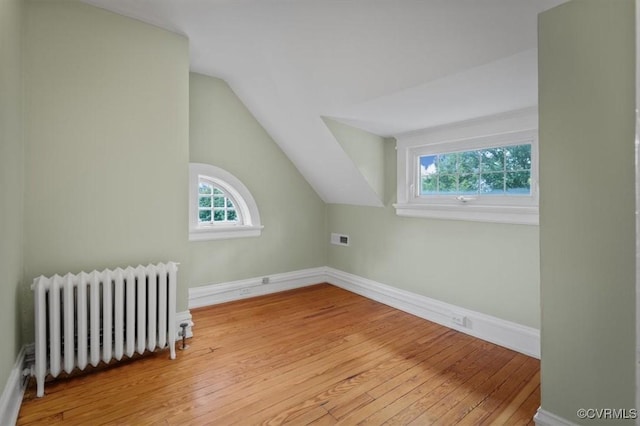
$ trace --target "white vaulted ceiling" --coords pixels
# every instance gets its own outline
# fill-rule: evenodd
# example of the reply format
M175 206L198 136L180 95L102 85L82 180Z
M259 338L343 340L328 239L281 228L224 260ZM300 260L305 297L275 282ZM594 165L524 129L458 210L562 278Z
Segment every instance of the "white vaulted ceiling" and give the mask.
M83 0L88 3L184 34L189 38L191 70L224 79L273 138L325 202L364 205L381 205L381 201L323 122L322 116L333 118L382 136L391 136L410 131L537 105L537 14L565 0L173 0Z

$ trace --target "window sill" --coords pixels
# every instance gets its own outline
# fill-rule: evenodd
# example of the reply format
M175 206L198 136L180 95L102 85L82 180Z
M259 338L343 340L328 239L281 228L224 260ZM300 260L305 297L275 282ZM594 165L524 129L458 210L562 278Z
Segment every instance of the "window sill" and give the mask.
M189 241L200 241L239 238L254 237L260 237L263 227L264 226L215 226L217 227L206 228L194 230L190 230L189 235Z
M530 206L498 206L476 205L436 205L414 204L394 204L397 216L424 218L471 221L480 222L532 225L537 226L539 222L538 208Z

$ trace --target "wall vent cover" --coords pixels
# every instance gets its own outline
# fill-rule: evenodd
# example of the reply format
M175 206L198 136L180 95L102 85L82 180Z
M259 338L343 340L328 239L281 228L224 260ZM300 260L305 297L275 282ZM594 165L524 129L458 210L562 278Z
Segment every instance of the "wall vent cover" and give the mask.
M331 244L337 245L348 246L350 245L350 239L348 235L340 234L336 233L332 233L331 236Z

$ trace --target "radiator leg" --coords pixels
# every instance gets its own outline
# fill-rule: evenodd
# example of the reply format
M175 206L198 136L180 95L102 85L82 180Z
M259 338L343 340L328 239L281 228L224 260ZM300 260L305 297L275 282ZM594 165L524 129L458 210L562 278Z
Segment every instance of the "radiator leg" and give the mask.
M37 376L36 379L37 385L37 389L36 396L39 398L44 396L44 387L45 377L41 377Z
M36 397L44 397L44 388L45 378L47 374L47 366L46 351L47 345L46 338L47 330L45 305L46 301L45 290L45 283L46 279L41 277L37 280L38 284L34 291L35 337L35 363L33 372L37 383L37 390Z
M176 359L176 353L175 345L176 341L176 296L177 274L177 264L171 261L168 265L169 286L168 291L168 304L169 308L168 323L168 330L169 334L168 338L170 347L171 359Z
M170 359L172 359L172 360L176 358L176 339L174 334L173 337L169 339L170 355Z

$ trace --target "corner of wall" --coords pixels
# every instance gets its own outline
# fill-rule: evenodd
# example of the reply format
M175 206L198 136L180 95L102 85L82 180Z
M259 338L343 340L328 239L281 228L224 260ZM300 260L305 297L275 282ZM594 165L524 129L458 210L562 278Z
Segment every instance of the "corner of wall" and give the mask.
M4 389L3 395L0 401L0 418L4 419L2 412L13 403L14 373L12 366L14 359L19 355L22 342L22 322L20 306L22 281L24 276L24 228L23 224L24 208L23 198L24 190L24 71L23 58L26 11L26 2L22 0L8 0L0 2L0 61L2 68L0 82L0 158L0 322L6 325L0 352L0 390ZM10 397L5 397L8 391Z

